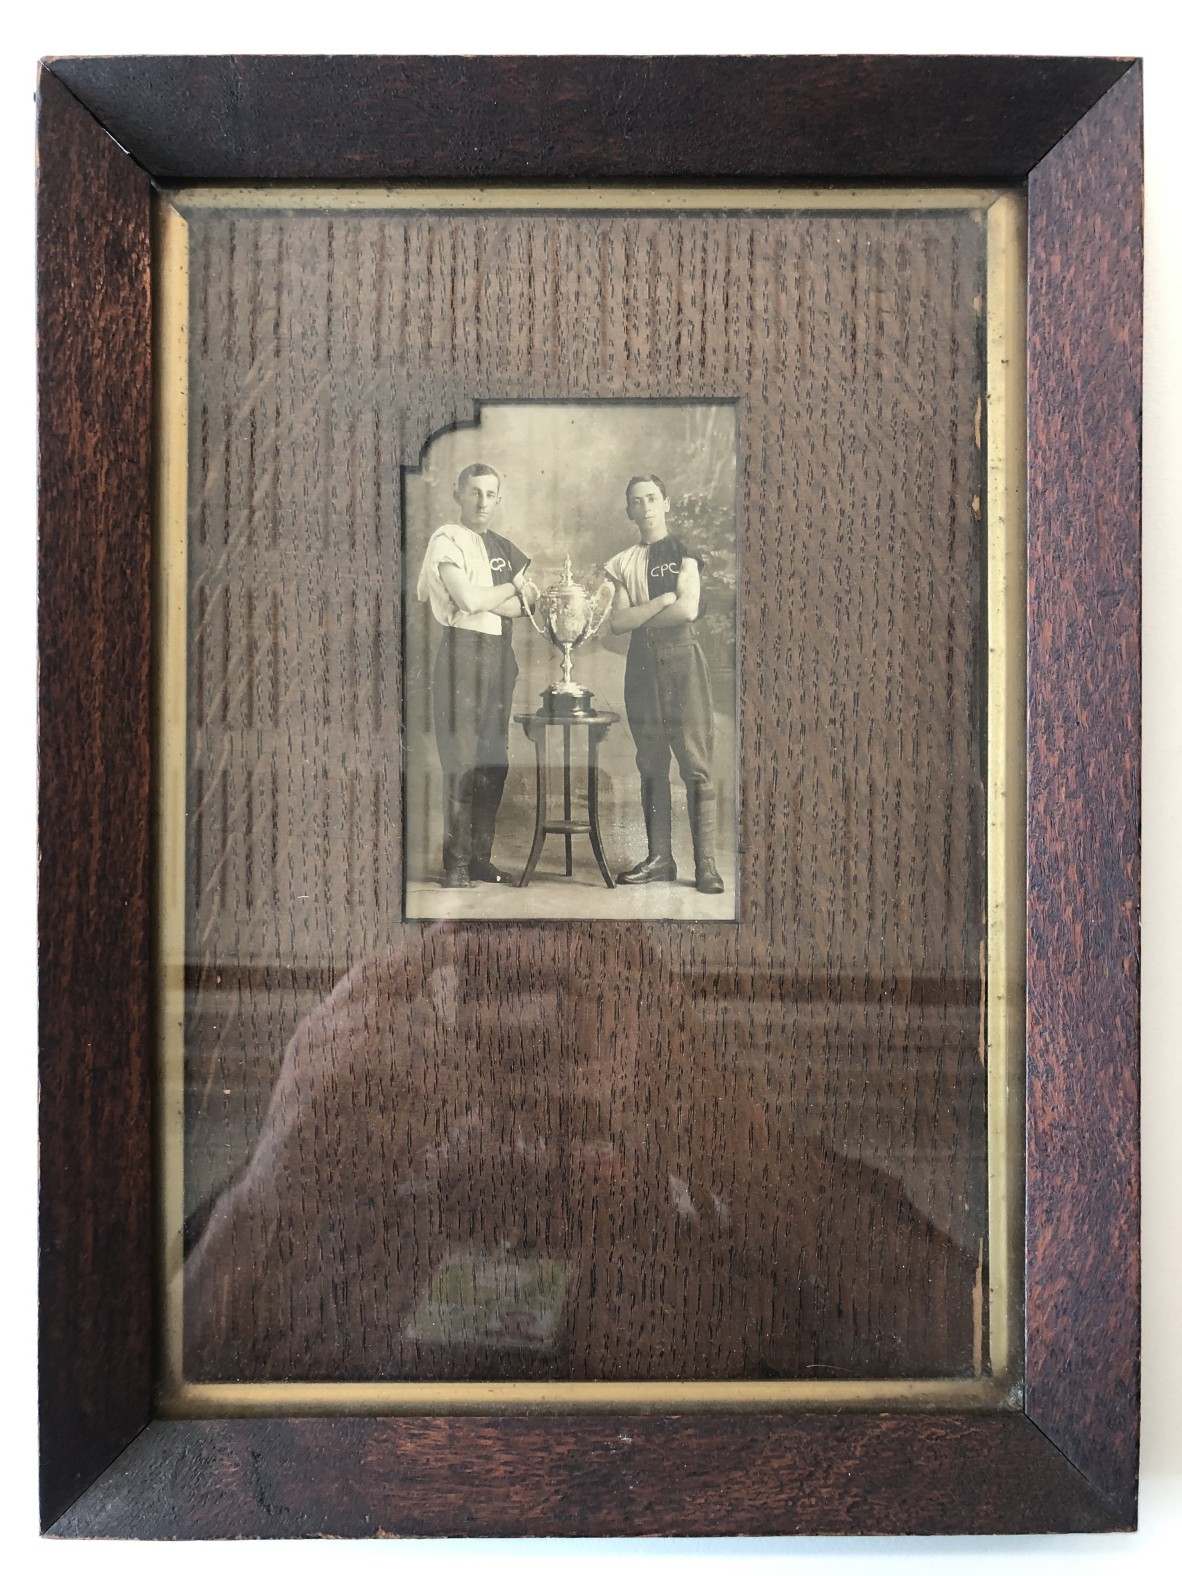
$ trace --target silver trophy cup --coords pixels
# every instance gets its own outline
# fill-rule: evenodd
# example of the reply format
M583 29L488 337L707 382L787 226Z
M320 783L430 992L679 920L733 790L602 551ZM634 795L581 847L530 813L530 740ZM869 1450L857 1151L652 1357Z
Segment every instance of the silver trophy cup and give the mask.
M612 599L610 584L606 580L594 594L573 578L570 558L568 554L559 578L542 591L531 581L529 586L538 593L534 608L526 610L535 628L563 652L563 679L551 685L541 695L544 711L557 716L590 715L592 692L572 679L572 651L597 633L608 613Z

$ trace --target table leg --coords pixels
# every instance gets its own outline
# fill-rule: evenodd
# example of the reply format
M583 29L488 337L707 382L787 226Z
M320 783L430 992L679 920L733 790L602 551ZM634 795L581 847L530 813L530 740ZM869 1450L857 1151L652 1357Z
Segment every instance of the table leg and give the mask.
M536 815L534 837L525 868L518 882L519 888L525 887L531 878L539 858L545 838L546 802L546 755L547 731L544 727L538 729L533 739L536 756Z
M563 726L563 796L564 818L568 823L571 818L572 795L571 786L571 727ZM573 876L572 834L568 829L565 833L566 863L566 876Z
M595 729L588 729L588 815L590 840L599 869L608 888L614 888L615 883L608 866L602 845L599 826L598 777L597 755L600 738Z

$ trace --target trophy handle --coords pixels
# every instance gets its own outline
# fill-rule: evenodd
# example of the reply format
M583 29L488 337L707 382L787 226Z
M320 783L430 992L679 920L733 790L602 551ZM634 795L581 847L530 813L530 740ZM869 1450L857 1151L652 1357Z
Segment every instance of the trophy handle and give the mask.
M527 599L523 597L522 599L525 613L536 631L548 639L548 632L536 619ZM532 589L540 597L540 589L532 578L524 578L522 584Z
M601 597L604 590L608 592L607 599L603 601L597 616L592 619L587 628L584 638L590 638L595 636L610 612L614 599L614 591L610 579L605 578L596 594L597 598Z

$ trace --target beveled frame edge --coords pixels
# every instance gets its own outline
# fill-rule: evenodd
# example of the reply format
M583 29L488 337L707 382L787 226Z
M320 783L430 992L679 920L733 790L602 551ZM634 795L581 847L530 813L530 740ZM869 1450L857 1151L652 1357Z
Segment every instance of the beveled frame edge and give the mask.
M1137 62L915 60L726 61L720 111L747 80L752 114L719 142L708 115L686 122L703 63L536 60L528 68L577 92L552 96L546 143L532 151L531 179L569 178L577 167L591 174L801 179L827 133L820 98L847 91L862 113L829 162L863 160L882 179L915 178L917 149L937 147L942 179L1029 179L1028 409L1027 1240L1025 1414L153 1420L148 687L150 581L150 178L178 173L152 165L166 121L184 143L266 168L289 108L270 59L52 61L39 78L40 784L42 1507L45 1526L61 1536L1079 1531L1136 1524L1139 1186L1137 1156L1141 75ZM363 72L388 140L410 150L416 174L472 178L444 131L451 102L481 119L523 72L520 61L480 61L484 109L472 109L471 61L302 61L305 131L287 178L354 178L329 112L349 71ZM659 67L664 115L610 134L587 107L596 85ZM965 72L1009 84L987 148L962 112ZM490 178L521 155L517 122L501 149L478 153L476 172ZM897 133L899 83L942 84ZM1064 120L1036 162L1013 167ZM1037 98L1037 137L1023 106Z

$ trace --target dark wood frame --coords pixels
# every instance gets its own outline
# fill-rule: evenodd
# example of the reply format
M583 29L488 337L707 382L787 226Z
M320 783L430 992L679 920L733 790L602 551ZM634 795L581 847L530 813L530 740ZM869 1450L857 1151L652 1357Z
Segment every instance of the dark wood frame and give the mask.
M1139 446L1141 293L1141 70L1135 61L966 57L634 60L181 58L55 59L42 66L39 88L41 1295L43 1525L64 1536L1032 1532L1129 1528L1136 1522L1138 1375ZM963 1414L154 1419L149 672L151 659L151 191L153 180L359 179L1025 183L1029 199L1026 1388L1022 1412Z

